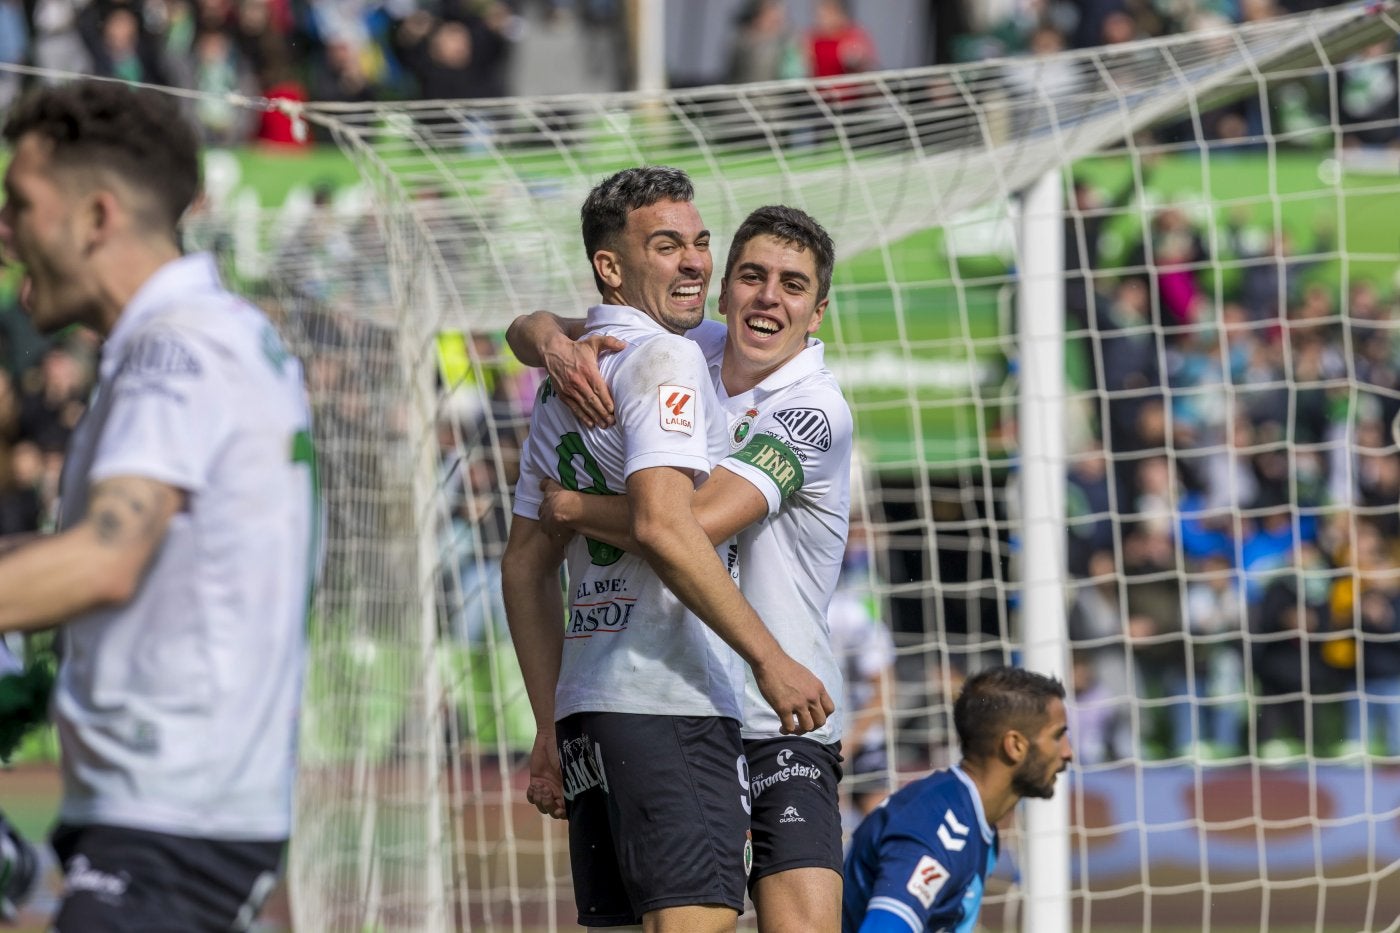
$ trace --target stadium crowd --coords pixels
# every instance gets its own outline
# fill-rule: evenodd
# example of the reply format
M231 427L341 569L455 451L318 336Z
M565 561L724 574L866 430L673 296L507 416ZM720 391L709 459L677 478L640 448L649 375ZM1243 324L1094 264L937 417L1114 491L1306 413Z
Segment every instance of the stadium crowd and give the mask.
M1094 445L1075 454L1070 496L1087 518L1072 523L1073 610L1081 762L1192 752L1227 755L1247 750L1249 713L1261 715L1257 741L1281 753L1364 746L1400 755L1400 463L1389 444L1400 379L1392 283L1355 279L1340 289L1313 279L1290 240L1232 222L1221 239L1180 210L1163 209L1127 266L1156 272L1072 279L1067 304L1092 374ZM348 101L416 97L491 97L510 93L506 66L528 11L522 4L465 0L337 3L308 0L0 0L0 55L4 60L214 91ZM97 355L91 338L78 330L48 345L37 340L12 306L0 320L0 533L50 526L63 450L92 384ZM444 545L457 555L453 625L467 643L479 640L496 578L509 482L493 469L499 445L513 449L532 394L533 378L512 367L494 335L474 335L476 357L487 360L489 408L465 408L443 427L444 471L462 482L463 494ZM1299 0L1216 0L1167 4L1136 0L958 5L945 55L954 60L1050 52L1292 12L1325 4ZM744 3L725 68L734 82L878 68L873 42L839 4L825 3L810 32L794 30L780 1ZM319 402L318 425L362 416L371 364L336 354L368 353L359 324L327 312L298 317L317 352L308 370ZM1396 80L1373 49L1342 71L1338 100L1357 125L1347 142L1378 147L1396 142ZM365 271L323 227L298 247L315 256L287 254L286 268L321 270L298 285L297 300L333 307L323 292L336 282L366 288ZM1115 199L1084 183L1068 233L1070 272L1103 269L1100 222ZM294 142L286 124L249 120L215 98L204 99L196 113L209 143ZM606 30L626 29L620 2L553 0L542 13ZM1260 116L1246 105L1209 114L1211 136L1249 135ZM1122 699L1136 694L1149 702L1143 723L1127 722ZM350 451L339 465L332 449L327 469L350 474L364 466ZM1303 122L1320 92L1304 87L1294 117ZM1213 279L1217 261L1231 269L1219 289ZM1308 256L1327 255L1326 243L1310 245Z
M620 0L136 0L0 0L0 62L65 72L92 74L208 92L190 107L210 146L255 142L303 146L286 116L241 109L225 99L229 94L285 100L354 103L408 99L496 98L514 94L512 60L519 50L551 30L570 30L584 36L582 47L606 74L601 90L631 86L628 4ZM1045 0L987 3L929 1L924 21L927 38L924 60L899 62L911 66L1037 55L1167 35L1233 22L1248 22L1333 4L1323 0ZM883 67L875 36L861 24L886 12L878 3L811 0L800 28L788 0L744 0L726 24L725 55L695 75L672 74L673 83L738 83L800 77L830 77ZM1367 67L1364 60L1344 74L1343 106L1367 111L1381 107L1394 89L1382 69ZM0 109L22 86L19 75L0 73ZM1290 120L1307 122L1318 101L1299 97ZM1232 124L1226 130L1243 133L1249 127Z

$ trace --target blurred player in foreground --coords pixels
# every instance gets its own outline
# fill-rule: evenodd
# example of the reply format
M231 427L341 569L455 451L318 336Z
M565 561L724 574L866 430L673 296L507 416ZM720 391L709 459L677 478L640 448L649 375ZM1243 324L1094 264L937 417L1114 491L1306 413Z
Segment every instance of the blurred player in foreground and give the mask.
M58 531L0 558L0 631L63 625L52 711L61 743L63 796L52 842L67 881L52 929L65 933L246 930L275 881L290 830L295 748L315 525L309 410L299 367L262 313L223 289L209 255L181 256L176 227L200 186L197 142L172 98L110 82L82 81L40 90L11 110L2 132L13 153L5 175L0 237L8 256L24 264L29 316L43 334L83 324L104 338L97 388L66 453Z
M894 793L860 825L853 837L846 861L842 927L844 933L907 933L975 929L987 878L994 867L1000 850L996 825L1023 797L1051 798L1057 775L1069 765L1072 755L1068 737L1063 686L1058 680L1018 668L992 668L968 677L955 703L953 717L963 756L961 763L950 770L935 772Z

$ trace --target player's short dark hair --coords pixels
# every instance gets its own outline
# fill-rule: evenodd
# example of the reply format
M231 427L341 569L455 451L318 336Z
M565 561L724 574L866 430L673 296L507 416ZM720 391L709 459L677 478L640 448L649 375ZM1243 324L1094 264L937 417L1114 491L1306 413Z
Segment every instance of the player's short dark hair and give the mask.
M978 672L967 679L954 705L953 713L954 725L965 758L986 758L994 756L1003 734L1014 729L1032 739L1046 723L1050 701L1055 698L1065 699L1065 688L1058 679L1020 668L1010 667L995 667Z
M622 170L606 178L591 190L580 211L582 236L588 261L591 268L594 254L599 250L612 248L625 227L629 215L632 211L663 201L689 202L694 200L694 189L690 178L683 170L665 166L644 166ZM594 270L594 280L601 294L604 290L605 284Z
M744 246L756 236L768 235L811 252L815 261L817 276L817 303L826 298L830 288L835 256L834 242L822 225L808 214L797 208L770 205L758 208L749 214L735 233L728 253L725 270L725 278L729 276Z
M3 128L3 137L12 147L28 134L36 134L52 143L50 166L59 170L104 170L114 174L133 189L150 195L151 216L137 218L148 227L173 236L178 222L196 196L200 183L199 150L197 136L172 96L108 81L80 80L64 85L40 88L23 98L10 112Z

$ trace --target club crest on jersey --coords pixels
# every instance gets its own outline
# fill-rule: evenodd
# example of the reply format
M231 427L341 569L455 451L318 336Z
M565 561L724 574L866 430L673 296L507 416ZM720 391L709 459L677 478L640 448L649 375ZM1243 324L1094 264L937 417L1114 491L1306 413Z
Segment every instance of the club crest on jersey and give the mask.
M774 415L775 420L783 426L794 443L809 446L822 451L829 451L832 440L832 431L825 413L818 409L797 408L780 411Z
M658 389L660 422L663 430L693 435L698 402L694 389L678 385L662 384Z
M731 449L736 450L742 447L747 440L752 428L754 421L758 415L758 409L749 408L736 424L732 432Z

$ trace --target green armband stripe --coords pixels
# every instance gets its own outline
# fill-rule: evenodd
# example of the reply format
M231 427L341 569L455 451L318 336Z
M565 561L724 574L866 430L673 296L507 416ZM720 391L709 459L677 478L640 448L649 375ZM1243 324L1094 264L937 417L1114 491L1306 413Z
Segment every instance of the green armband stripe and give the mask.
M805 479L802 466L792 449L770 434L759 434L738 451L731 454L731 458L755 467L774 481L779 489L781 498L785 499L802 487Z

